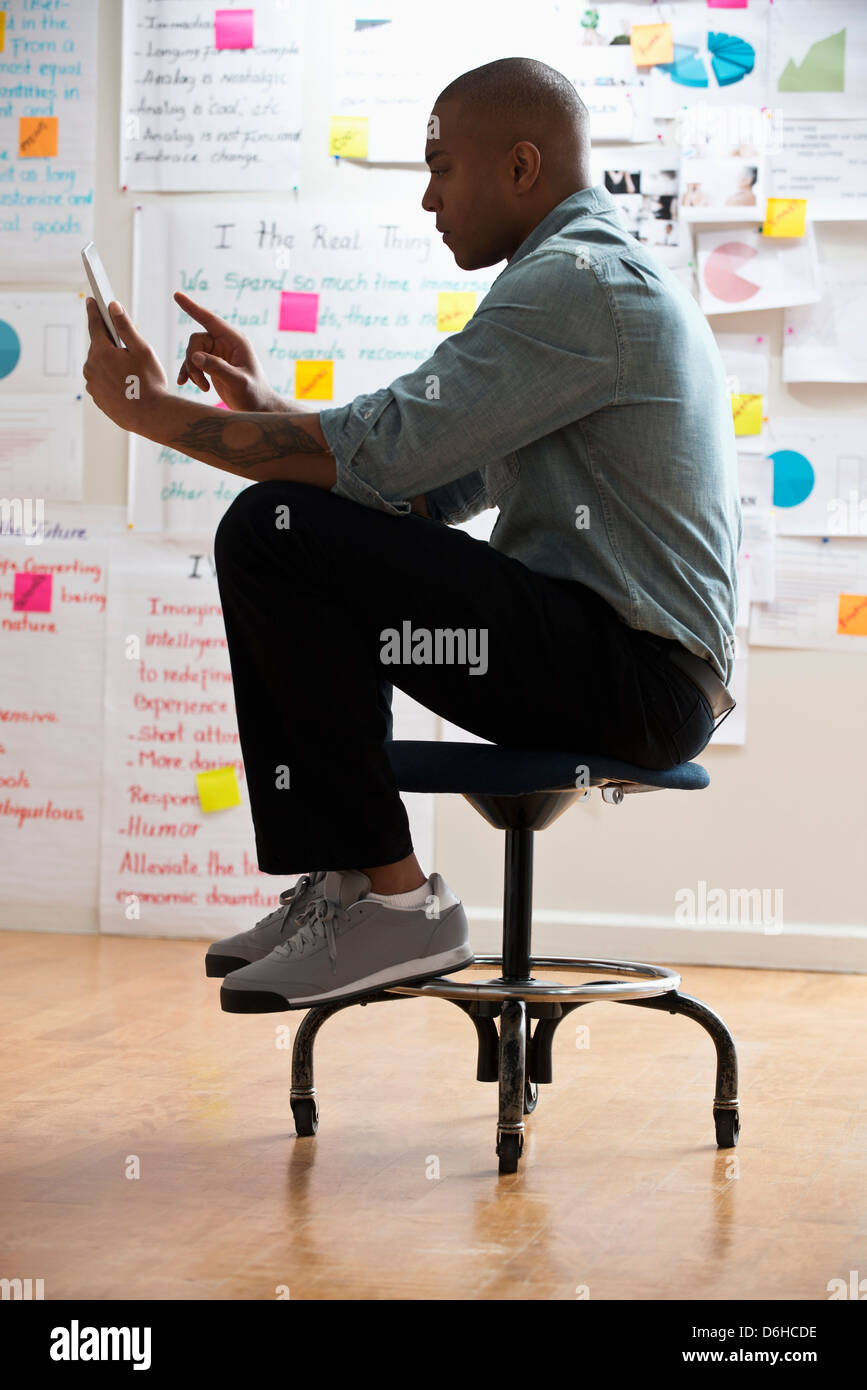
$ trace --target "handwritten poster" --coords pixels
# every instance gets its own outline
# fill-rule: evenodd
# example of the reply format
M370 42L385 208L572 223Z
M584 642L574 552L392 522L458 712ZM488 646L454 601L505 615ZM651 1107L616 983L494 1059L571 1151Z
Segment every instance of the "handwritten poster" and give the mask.
M103 931L134 935L191 936L212 939L251 927L277 905L277 897L298 875L276 876L259 871L233 696L230 664L212 552L174 540L128 534L113 540L110 558L110 599L107 624L104 770L100 925ZM433 862L433 796L411 793L405 799L416 850L428 873ZM393 706L393 738L435 738L436 717L395 690ZM236 797L222 797L223 809L203 810L199 778L226 769Z
M84 382L80 372L85 355L86 317L83 296L74 291L0 293L0 495L9 499L29 497L73 501L81 498L82 478L82 427Z
M39 543L30 544L8 524L0 535L0 649L3 653L0 704L0 870L4 902L47 908L93 907L98 893L100 833L100 795L103 741L103 664L110 525L120 526L123 508L45 508Z
M807 199L809 216L815 221L867 219L867 119L837 119L803 118L788 114L779 124L779 140L772 149L769 156L770 192L775 196Z
M479 304L497 274L497 266L470 273L460 270L435 229L434 218L410 198L394 205L319 202L312 208L283 203L240 203L231 208L147 205L136 210L134 267L134 318L162 360L170 382L175 382L190 334L198 328L171 297L178 288L222 317L251 339L272 388L280 395L312 408L345 404L363 392L378 390L428 359L451 326L461 327L460 315L450 316L451 295L471 295ZM211 533L229 503L247 483L244 478L195 461L170 446L130 435L130 520L138 530L190 535ZM178 393L210 407L217 406L218 396L187 383Z
M304 0L285 5L277 0L261 0L252 8L223 0L123 0L121 186L134 190L169 191L289 190L300 182L302 126Z
M0 55L0 240L3 250L0 276L6 283L28 279L52 285L75 284L81 279L80 249L93 235L97 47L96 24L97 0L54 0L49 4L36 4L31 0L3 0L5 18Z

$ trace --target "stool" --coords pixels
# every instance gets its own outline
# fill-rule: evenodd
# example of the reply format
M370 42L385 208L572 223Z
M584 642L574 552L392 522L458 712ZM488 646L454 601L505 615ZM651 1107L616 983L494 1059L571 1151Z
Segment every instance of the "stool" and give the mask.
M305 1014L293 1044L291 1106L297 1135L308 1136L317 1132L319 1113L313 1078L313 1045L319 1029L328 1017L347 1007L417 996L441 998L459 1006L474 1023L478 1043L477 1080L500 1085L496 1151L500 1173L516 1173L523 1146L524 1116L536 1110L539 1086L552 1083L552 1040L561 1021L574 1010L599 999L686 1015L704 1027L715 1044L717 1064L713 1114L718 1148L734 1148L738 1139L737 1058L733 1040L723 1020L701 1001L679 992L682 977L671 969L630 961L531 956L533 834L553 823L574 801L587 799L597 786L605 803L620 806L625 795L658 790L700 790L710 785L707 771L697 763L685 763L665 771L652 771L600 755L519 749L490 744L388 740L385 745L401 792L460 793L495 828L506 831L502 955L476 955L476 964L500 966L501 974L488 980L440 977L418 984L386 988L359 999L314 1007ZM564 983L534 980L533 968L606 975L618 978Z

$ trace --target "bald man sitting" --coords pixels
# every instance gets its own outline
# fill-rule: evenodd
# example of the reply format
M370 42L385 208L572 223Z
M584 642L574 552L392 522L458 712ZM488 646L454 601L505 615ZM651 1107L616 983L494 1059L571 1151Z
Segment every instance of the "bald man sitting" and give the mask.
M180 294L177 301L204 320L207 333L194 335L181 376L207 388L207 370L227 404L249 413L228 417L188 401L179 402L172 447L251 480L216 529L215 554L260 869L269 874L303 874L263 922L208 949L207 973L223 977L222 1006L238 1013L300 1008L459 969L473 961L462 904L444 880L420 867L384 744L391 735L392 686L483 740L525 748L590 749L657 770L697 756L729 708L741 527L732 418L724 369L709 326L689 293L621 224L615 201L602 186L590 186L588 114L570 81L543 63L512 57L464 73L436 98L424 153L431 173L422 201L462 270L506 264L471 319L416 369L342 407L301 414L270 392L247 340ZM449 527L495 506L500 512L489 543Z

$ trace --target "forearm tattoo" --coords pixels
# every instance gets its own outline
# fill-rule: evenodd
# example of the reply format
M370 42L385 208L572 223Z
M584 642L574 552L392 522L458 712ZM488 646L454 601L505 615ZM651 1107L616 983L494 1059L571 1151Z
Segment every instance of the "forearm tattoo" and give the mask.
M172 447L183 453L208 453L216 458L240 467L252 467L258 464L274 461L293 453L328 453L307 430L295 423L291 415L275 415L271 418L254 420L241 414L224 419L207 418L190 423L181 435L169 441Z

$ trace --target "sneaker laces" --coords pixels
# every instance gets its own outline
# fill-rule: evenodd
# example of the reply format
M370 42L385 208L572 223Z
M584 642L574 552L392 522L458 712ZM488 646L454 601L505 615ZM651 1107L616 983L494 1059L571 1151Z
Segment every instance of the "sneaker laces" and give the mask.
M336 973L337 960L335 920L348 921L348 911L338 904L323 897L311 901L298 916L298 928L294 934L274 948L273 954L288 958L294 951L300 953L323 937L327 942L329 958L332 966L332 973Z
M325 876L321 870L301 876L296 884L280 893L279 898L280 906L267 915L256 924L253 930L257 931L274 923L276 918L281 917L281 932L284 931L295 909L309 890L317 884Z

